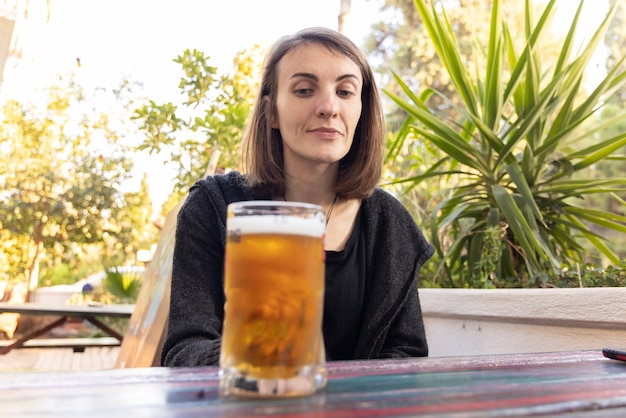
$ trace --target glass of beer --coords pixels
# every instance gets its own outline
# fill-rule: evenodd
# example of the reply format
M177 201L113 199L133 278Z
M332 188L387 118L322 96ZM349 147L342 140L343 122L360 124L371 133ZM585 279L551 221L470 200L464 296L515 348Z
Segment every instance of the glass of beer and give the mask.
M321 206L296 202L248 201L233 203L228 206L224 285L226 300L220 359L220 392L224 395L263 397L285 397L311 395L326 385L325 351L322 333L322 322L325 274L323 237L325 230L325 215Z

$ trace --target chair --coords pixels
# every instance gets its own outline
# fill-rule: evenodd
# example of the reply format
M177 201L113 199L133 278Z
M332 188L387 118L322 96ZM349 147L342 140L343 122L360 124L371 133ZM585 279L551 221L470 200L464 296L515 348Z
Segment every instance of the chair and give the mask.
M144 279L133 313L131 317L121 345L119 354L114 367L119 368L126 368L159 366L162 346L166 335L167 321L169 310L170 285L172 270L173 252L177 215L182 202L169 212L160 233L155 254L146 268ZM205 175L214 174L217 170L217 163L220 155L219 151L214 151L209 162Z

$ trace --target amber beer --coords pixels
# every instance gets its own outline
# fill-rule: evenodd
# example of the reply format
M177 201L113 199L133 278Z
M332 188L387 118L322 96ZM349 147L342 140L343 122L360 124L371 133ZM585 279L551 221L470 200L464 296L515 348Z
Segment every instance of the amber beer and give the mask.
M323 239L326 219L320 206L291 202L265 202L253 201L231 204L228 210L225 262L225 285L226 305L220 360L221 385L222 393L261 396L293 396L313 393L322 383L325 376L318 375L323 366L323 341L321 333L324 287L324 254Z

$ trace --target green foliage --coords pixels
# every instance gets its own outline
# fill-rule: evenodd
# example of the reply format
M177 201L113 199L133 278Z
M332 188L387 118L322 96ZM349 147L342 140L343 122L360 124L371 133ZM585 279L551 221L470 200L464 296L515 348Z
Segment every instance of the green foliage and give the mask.
M541 276L541 287L556 287L560 288L589 287L626 287L626 260L622 260L619 264L605 268L594 263L588 263L562 267L561 271L555 271L551 275L545 274ZM432 263L424 266L420 274L421 287L431 288L458 287L454 285L463 281L460 281L450 284L440 270L436 272L436 266ZM522 288L537 287L536 284L523 279L512 279L505 281L491 275L492 280L471 283L463 282L463 287L468 288Z
M112 258L106 261L110 263L123 264L133 259L138 250L150 248L152 244L156 242L158 237L158 229L154 227L152 220L153 216L152 211L152 202L150 198L147 173L143 176L140 189L136 192L128 192L124 193L125 210L120 210L116 220L116 227L109 232L116 238L109 243L109 250L106 254L119 255L123 255L116 260Z
M143 280L143 273L139 273L134 271L123 271L118 268L113 267L105 269L106 276L103 281L102 285L105 291L109 292L114 298L114 303L135 303L139 294Z
M15 235L6 229L2 229L2 221L0 218L0 281L5 281L13 285L20 283L25 284L27 281L26 273L24 266L30 262L29 258L31 246L31 243L28 237Z
M173 61L181 65L184 75L181 79L178 86L186 100L180 107L171 103L159 104L153 101L135 111L133 119L139 123L141 131L146 137L138 148L153 153L165 152L169 154L168 163L176 165L177 173L174 186L174 197L170 198L167 210L161 211L165 215L170 208L186 194L189 186L199 179L203 177L212 153L215 149L220 152L220 166L226 168L237 168L240 143L246 119L250 111L257 87L256 70L260 61L260 48L256 47L251 50L240 53L234 60L234 74L219 76L217 68L209 65L209 57L197 50L186 50Z
M39 280L39 284L45 286L51 286L76 283L75 282L80 279L80 276L75 273L70 265L65 263L61 263L53 266L45 271L45 273L40 275Z
M608 53L606 61L606 68L610 69L618 63L620 59L626 55L626 3L622 0L610 0L610 4L615 4L617 8L616 12L605 34L605 49ZM626 84L623 84L613 96L609 98L601 113L603 119L614 119L626 106ZM605 178L626 176L626 164L619 160L608 159L597 164L596 168ZM590 201L588 207L598 208L619 213L626 213L626 208L616 205L615 200L601 196ZM626 131L626 117L610 125L602 132L603 136L611 137ZM608 238L617 242L617 253L626 256L626 235L607 231ZM622 147L621 152L622 156L626 156L626 147ZM622 200L626 200L626 193L619 195Z
M25 101L7 100L2 106L0 133L0 238L3 245L0 251L8 264L5 274L18 281L26 281L32 289L37 283L38 264L52 268L56 265L68 264L76 271L78 262L86 257L95 245L100 261L112 255L133 255L134 231L145 228L147 223L137 224L132 214L150 207L150 201L130 199L131 195L122 193L122 185L131 175L132 157L126 144L132 136L131 130L119 133L128 127L125 105L133 105L133 85L124 79L116 89L96 89L88 94L70 77L59 77L58 82L46 90L38 100ZM55 281L60 278L53 272L48 274L44 276Z
M606 269L593 263L587 263L583 265L578 265L562 269L562 274L554 279L547 284L556 287L626 287L626 259L614 266L608 266Z
M385 0L381 5L380 21L372 26L372 30L365 43L369 58L379 73L379 85L396 94L401 94L401 89L390 72L395 72L413 91L423 86L429 86L437 91L439 95L430 97L430 110L436 114L454 111L447 103L460 104L460 99L431 41L426 27L422 21L413 0ZM461 2L442 2L451 6L446 12L457 37L459 52L470 61L482 58L476 54L475 43L486 44L489 34L489 25L484 24L489 18L491 11L491 0L465 0ZM515 33L523 33L523 19L517 18L524 14L524 1L509 1L502 4L502 12L509 18L507 22ZM406 115L399 107L392 107L386 116L388 126L394 131L398 130ZM553 49L544 46L544 53L551 54Z
M445 11L439 12L425 0L414 0L417 10L460 101L452 102L434 88L424 87L418 95L397 75L396 80L408 100L387 90L387 95L409 115L387 156L391 161L407 143L425 141L443 153L443 157L421 171L393 181L410 189L424 180L438 178L453 188L444 188L433 198L430 223L431 239L437 250L439 264L432 276L433 284L443 276L452 287L492 286L496 277L504 283L515 283L525 286L545 285L548 278L558 276L563 265L585 264L586 252L582 242L591 243L597 252L616 265L620 261L597 228L626 233L626 216L606 210L582 208L578 202L590 196L612 196L620 207L626 205L616 194L626 191L626 177L590 177L590 170L596 164L610 158L623 162L626 158L615 154L626 142L626 133L622 132L610 137L600 137L602 129L625 117L623 110L612 119L600 121L595 117L600 107L626 82L626 72L620 71L620 61L586 97L581 89L586 68L615 10L611 10L589 42L574 54L574 38L581 11L582 1L554 63L542 65L541 50L555 1L549 0L535 25L530 1L526 0L524 44L517 48L508 24L502 19L500 1L493 1L488 44L476 49L471 63L460 53L459 45ZM443 101L452 111L445 120L433 107L432 98ZM499 249L493 247L495 237L500 237Z

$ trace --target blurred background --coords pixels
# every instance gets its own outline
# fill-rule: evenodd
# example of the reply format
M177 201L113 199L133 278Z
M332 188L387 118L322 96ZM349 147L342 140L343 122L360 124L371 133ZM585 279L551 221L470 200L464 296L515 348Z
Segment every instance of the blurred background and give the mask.
M159 0L0 0L0 152L0 281L4 290L25 285L28 294L36 289L63 286L71 294L84 296L84 284L98 285L108 277L120 281L115 297L105 291L88 296L108 301L133 300L142 269L150 262L164 217L184 198L190 185L203 175L211 155L218 150L220 170L236 169L238 145L255 90L264 51L278 37L312 25L341 30L368 54L382 90L402 94L394 72L416 93L430 86L442 94L431 99L433 112L448 120L459 95L438 56L412 0L180 0L175 2ZM384 94L388 122L390 150L386 161L385 184L408 208L425 231L445 191L454 191L462 182L457 178L422 178L413 182L396 180L417 178L441 159L441 151L417 136L393 149L394 140L402 131L408 115ZM589 41L613 4L617 9L586 68L578 96L586 97L626 53L626 22L624 0L585 2L574 51ZM435 11L445 8L469 67L488 37L491 0L454 1L435 2ZM435 286L543 286L547 282L525 271L505 282L498 282L488 275L479 281L462 276L458 281L440 279L444 250L425 268L423 284ZM558 0L541 53L546 69L553 68L577 6L566 0ZM625 233L617 231L595 233L608 239L613 258L582 242L577 261L599 267L618 264L626 255ZM504 2L501 9L517 44L528 41L524 31L524 2ZM584 199L582 207L599 208L624 217L623 192L612 192ZM622 159L595 164L585 176L625 177ZM624 108L626 93L622 87L596 117L609 118ZM429 239L445 235L451 243L464 228L463 224L442 226ZM605 127L605 138L625 131L624 122ZM537 18L547 1L532 2ZM132 280L121 281L118 272L132 272ZM468 268L458 256L456 272ZM81 297L65 298L79 304Z

